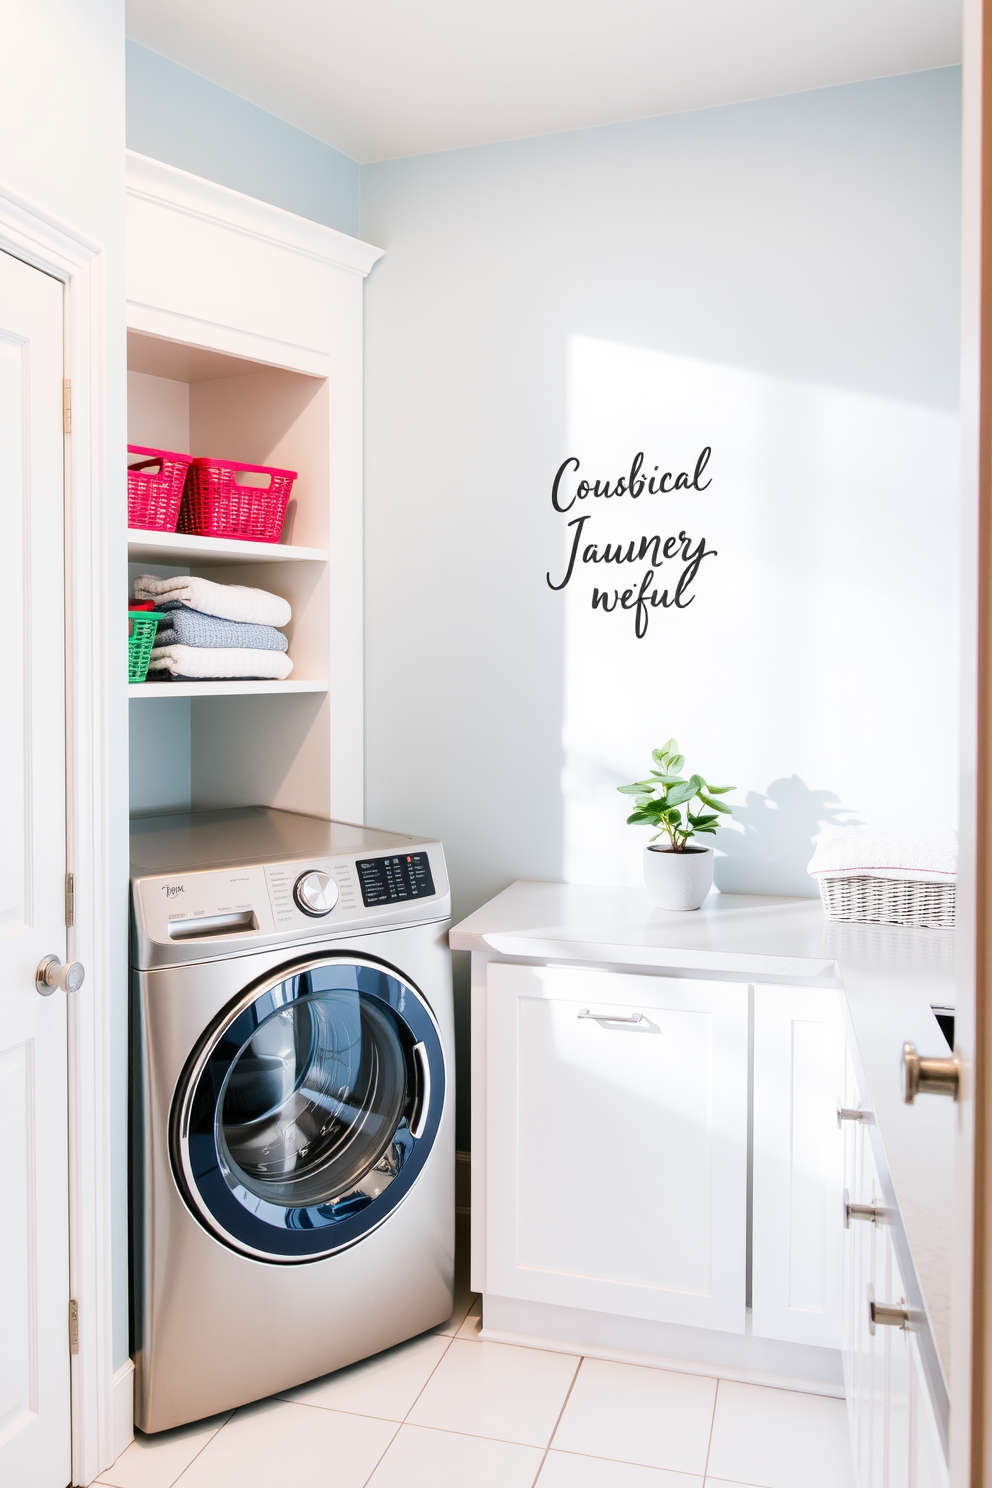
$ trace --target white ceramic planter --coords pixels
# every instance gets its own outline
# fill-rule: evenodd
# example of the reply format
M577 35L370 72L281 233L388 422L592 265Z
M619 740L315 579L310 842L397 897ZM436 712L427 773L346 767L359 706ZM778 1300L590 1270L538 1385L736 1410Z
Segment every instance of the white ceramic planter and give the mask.
M660 908L671 911L684 911L697 910L702 904L712 886L715 854L712 848L691 847L681 852L650 845L645 848L643 869L646 889L653 902Z

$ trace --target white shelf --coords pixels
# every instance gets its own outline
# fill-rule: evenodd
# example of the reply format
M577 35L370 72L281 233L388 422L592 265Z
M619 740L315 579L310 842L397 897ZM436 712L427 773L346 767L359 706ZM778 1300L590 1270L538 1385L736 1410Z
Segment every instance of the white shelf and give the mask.
M325 549L232 539L224 539L179 533L128 529L128 561L202 567L215 565L296 561L317 561L326 562L328 555Z
M177 682L148 682L128 685L128 698L197 697L209 697L255 695L284 695L288 693L325 693L329 690L327 680L220 680Z

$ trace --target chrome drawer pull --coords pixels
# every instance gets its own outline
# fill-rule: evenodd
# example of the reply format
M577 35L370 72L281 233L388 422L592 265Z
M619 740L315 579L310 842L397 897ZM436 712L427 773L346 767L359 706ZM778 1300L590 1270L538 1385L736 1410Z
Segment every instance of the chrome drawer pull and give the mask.
M643 1024L648 1027L647 1021L641 1013L633 1013L629 1015L597 1014L586 1008L579 1011L577 1015L578 1019L586 1019L596 1021L600 1023L615 1023L629 1026Z
M866 1120L867 1112L860 1107L852 1108L846 1108L838 1101L836 1109L837 1125L839 1130L842 1126L843 1122L860 1122Z
M867 1289L869 1316L869 1332L874 1337L877 1326L889 1326L907 1330L911 1327L911 1315L904 1299L900 1299L899 1305L883 1304L875 1301L872 1287L869 1285Z
M851 1202L849 1195L849 1191L844 1189L844 1228L849 1230L851 1220L861 1220L873 1223L885 1223L888 1219L888 1212L883 1206L872 1204L862 1204Z

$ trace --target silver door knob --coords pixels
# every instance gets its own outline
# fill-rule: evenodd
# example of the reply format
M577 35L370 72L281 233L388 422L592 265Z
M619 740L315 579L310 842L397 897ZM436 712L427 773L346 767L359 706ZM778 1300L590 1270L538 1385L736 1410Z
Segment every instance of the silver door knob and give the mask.
M36 988L41 995L48 996L58 988L68 993L76 993L84 982L85 972L82 962L74 961L63 965L57 955L51 955L41 960L36 973Z
M923 1057L918 1054L914 1044L907 1042L903 1044L902 1058L904 1081L904 1101L908 1104L914 1103L917 1094L928 1093L947 1095L957 1100L959 1094L960 1076L960 1062L959 1058Z

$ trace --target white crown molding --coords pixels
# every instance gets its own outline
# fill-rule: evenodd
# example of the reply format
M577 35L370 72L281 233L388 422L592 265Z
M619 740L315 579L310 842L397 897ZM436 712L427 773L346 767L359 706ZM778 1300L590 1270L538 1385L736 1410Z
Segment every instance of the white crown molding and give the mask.
M0 184L0 245L23 260L65 281L101 252L100 245L51 214L44 211L6 186Z
M384 251L338 231L136 152L126 151L127 196L146 201L283 248L365 277Z

